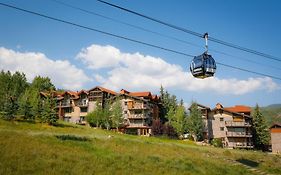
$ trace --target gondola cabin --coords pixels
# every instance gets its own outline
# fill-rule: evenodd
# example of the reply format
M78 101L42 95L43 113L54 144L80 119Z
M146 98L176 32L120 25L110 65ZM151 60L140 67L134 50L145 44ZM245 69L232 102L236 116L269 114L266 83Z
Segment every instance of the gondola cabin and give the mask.
M211 55L208 55L206 52L201 55L197 56L195 56L191 63L190 68L190 70L192 74L195 78L200 78L202 79L214 76L216 69L216 65L215 61Z

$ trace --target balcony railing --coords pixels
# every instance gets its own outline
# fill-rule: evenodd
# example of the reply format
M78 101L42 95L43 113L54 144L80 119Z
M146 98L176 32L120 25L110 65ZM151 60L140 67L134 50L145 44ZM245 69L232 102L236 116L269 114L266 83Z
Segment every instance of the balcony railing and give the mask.
M252 137L252 134L247 132L226 132L226 136L229 137Z
M241 122L227 121L226 120L225 125L228 127L249 127L252 125L250 123L243 121Z
M144 123L130 123L128 127L147 127L148 125Z
M88 106L88 102L84 102L80 101L77 103L77 106Z
M231 143L231 141L229 146L231 146L237 148L253 148L254 147L252 142L237 142Z
M148 118L148 116L143 114L131 114L130 116L129 114L127 118L130 119L137 119Z
M60 104L57 105L63 107L67 107L71 106L71 103L70 102L63 102Z
M148 105L136 104L138 105L134 104L136 105L128 105L128 109L148 109Z

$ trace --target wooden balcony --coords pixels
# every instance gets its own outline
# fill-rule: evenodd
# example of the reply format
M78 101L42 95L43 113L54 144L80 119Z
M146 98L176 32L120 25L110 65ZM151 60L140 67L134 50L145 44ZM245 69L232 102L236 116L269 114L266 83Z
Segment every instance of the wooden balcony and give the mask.
M77 103L77 106L82 107L87 107L88 106L88 102L84 102L80 101Z
M59 107L71 107L71 103L69 102L63 102L59 104L56 105Z
M232 143L231 145L231 142L229 146L231 147L238 148L247 148L251 149L254 148L253 143L251 142L236 142Z
M130 114L132 115L128 115L127 118L130 119L141 119L148 118L148 116L143 114Z
M225 121L226 128L227 127L251 127L251 124L247 122L243 121L239 122L229 121Z
M228 137L252 137L252 134L247 132L228 132L227 130L226 135Z
M128 109L131 110L145 109L148 109L148 105L136 104L138 105L128 105Z

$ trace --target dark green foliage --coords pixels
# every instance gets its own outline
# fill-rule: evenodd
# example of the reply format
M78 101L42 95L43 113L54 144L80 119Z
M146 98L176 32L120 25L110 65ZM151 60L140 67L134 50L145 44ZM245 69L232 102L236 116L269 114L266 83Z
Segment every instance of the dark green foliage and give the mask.
M199 141L203 139L203 123L201 111L198 108L197 104L193 102L190 108L190 115L188 119L188 129L190 134L191 134L195 141Z
M160 98L162 105L160 109L160 118L163 123L169 120L169 118L167 117L171 116L172 113L175 112L175 111L177 107L177 99L175 95L171 95L167 90L166 92L162 86L160 88Z
M256 105L253 116L253 136L255 148L265 150L267 145L269 144L270 137L269 132L268 126L267 126L265 118L260 111L260 109L258 105Z
M55 86L51 83L51 81L49 77L45 77L37 76L33 79L31 86L32 88L36 89L40 92L44 92L47 91L49 92L55 90Z
M11 97L11 98L8 99L4 104L3 112L2 112L4 119L9 120L13 120L16 116L17 111L18 109L18 105L16 99Z
M6 119L11 120L15 118L17 114L24 117L22 118L28 120L33 120L37 117L42 119L50 124L54 123L56 120L54 113L54 109L50 109L50 110L43 113L45 115L44 117L40 116L43 110L42 105L42 100L40 97L40 92L44 91L45 92L50 92L55 89L55 86L51 83L50 78L46 77L42 77L38 76L34 78L33 82L31 84L27 83L26 76L22 73L16 72L13 74L9 71L5 72L1 70L0 77L0 115ZM50 115L47 117L48 113Z
M29 92L27 89L24 94L21 97L19 101L19 115L20 113L23 117L23 119L33 121L35 118L34 112L32 108L34 107L31 105L31 101Z
M18 104L19 98L28 86L25 75L22 73L16 72L12 75L10 71L7 72L1 71L0 76L0 112L2 116L6 119L11 120L15 118L18 110Z
M86 137L79 136L73 135L56 135L55 137L59 139L64 141L65 140L80 141L90 141L90 139Z
M44 99L43 104L42 112L40 117L40 121L43 123L47 123L51 125L53 125L57 122L58 118L55 110L55 102L54 100L51 96Z

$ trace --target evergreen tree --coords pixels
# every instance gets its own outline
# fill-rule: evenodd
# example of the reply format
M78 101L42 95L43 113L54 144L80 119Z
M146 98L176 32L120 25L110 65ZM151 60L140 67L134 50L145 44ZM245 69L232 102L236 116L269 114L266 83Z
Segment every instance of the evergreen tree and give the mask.
M4 106L2 114L4 115L4 119L8 120L12 120L17 116L15 116L17 112L18 108L18 105L16 99L12 97L10 97L4 104Z
M203 126L204 128L202 117L201 111L198 108L197 104L193 102L191 106L190 115L188 119L188 129L190 134L191 134L195 141L202 140L203 138Z
M34 111L32 110L32 106L30 102L30 95L28 90L26 90L24 94L21 97L19 101L19 112L23 117L23 118L28 120L32 120L36 119L34 117Z
M3 117L9 120L11 120L15 118L18 110L18 104L19 98L23 92L24 92L28 85L25 75L22 73L16 72L12 75L10 71L7 72L1 71L0 76L0 112Z
M169 117L174 114L175 111L177 107L177 99L175 95L171 95L168 91L164 91L164 89L161 85L160 90L160 98L162 106L161 105L160 112L160 119L161 119L163 123L167 121L169 121Z
M44 99L43 104L43 108L40 119L41 119L41 122L46 123L48 123L50 125L54 125L57 121L58 120L57 115L55 109L55 102L52 96L51 96Z
M121 126L124 119L123 116L122 111L122 107L121 103L120 98L117 97L114 103L113 102L112 111L112 119L111 117L112 122L112 126L118 129L117 130L117 132L120 126Z
M268 128L266 124L266 121L264 117L260 111L258 104L257 104L254 110L253 121L253 134L254 144L257 149L260 149L265 150L267 145L269 144L270 137Z

